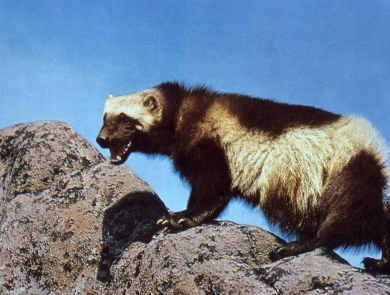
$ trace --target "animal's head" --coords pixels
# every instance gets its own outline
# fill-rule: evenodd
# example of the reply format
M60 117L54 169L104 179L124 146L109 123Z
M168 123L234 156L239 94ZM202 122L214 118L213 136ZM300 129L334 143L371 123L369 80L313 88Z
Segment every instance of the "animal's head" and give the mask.
M115 97L109 95L105 103L103 118L103 125L96 140L101 147L110 149L110 158L112 163L118 165L124 163L132 151L137 151L139 143L145 135L149 133L162 121L164 100L162 93L156 88L152 88L131 94Z

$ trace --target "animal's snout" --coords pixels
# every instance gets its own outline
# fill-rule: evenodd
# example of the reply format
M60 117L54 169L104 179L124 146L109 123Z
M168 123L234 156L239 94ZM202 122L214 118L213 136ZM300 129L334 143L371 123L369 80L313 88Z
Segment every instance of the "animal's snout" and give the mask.
M103 148L109 148L109 138L106 136L102 134L101 135L100 133L96 139L97 143Z

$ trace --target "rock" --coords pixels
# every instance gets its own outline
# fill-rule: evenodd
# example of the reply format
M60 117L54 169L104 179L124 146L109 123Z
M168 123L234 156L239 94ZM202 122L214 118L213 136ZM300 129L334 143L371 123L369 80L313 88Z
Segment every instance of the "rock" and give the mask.
M390 294L390 276L375 276L350 266L332 251L323 249L271 263L267 254L273 248L284 243L281 239L257 227L240 225L229 222L217 222L175 233L162 232L155 222L169 211L146 183L141 180L126 166L113 166L91 145L66 124L57 122L40 122L40 123L16 125L0 131L0 294L337 294Z
M274 287L278 294L389 294L390 290L390 284L378 284L378 280L371 275L361 270L349 266L346 261L341 258L331 250L320 248L312 252L305 253L295 257L286 258L280 261L254 269L254 272L258 275L258 279ZM382 276L388 278L390 276Z
M47 294L51 292L58 294L98 294L111 278L110 267L126 248L136 242L149 242L158 228L156 222L161 216L167 213L165 206L145 182L141 180L126 166L114 166L108 163L98 151L66 124L57 122L42 122L33 124L14 126L0 131L0 277L0 294Z
M107 290L107 294L122 294L127 290L128 294L277 294L272 287L258 279L257 275L253 272L253 268L270 262L267 253L274 247L279 246L282 241L275 236L257 227L237 225L230 222L218 222L176 233L163 233L153 239L149 244L130 247L122 253L122 261L113 267L113 272L123 275L114 278L111 286ZM130 281L130 286L125 284Z

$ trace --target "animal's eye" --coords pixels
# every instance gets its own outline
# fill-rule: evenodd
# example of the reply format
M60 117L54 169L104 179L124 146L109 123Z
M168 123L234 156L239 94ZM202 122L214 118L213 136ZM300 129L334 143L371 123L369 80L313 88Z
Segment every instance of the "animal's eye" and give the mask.
M121 124L126 125L130 125L131 122L129 117L122 113L120 116L120 120Z
M135 119L130 117L123 113L121 113L118 118L118 124L120 124L128 128L134 128L139 129L136 126L137 124L140 125L139 121Z

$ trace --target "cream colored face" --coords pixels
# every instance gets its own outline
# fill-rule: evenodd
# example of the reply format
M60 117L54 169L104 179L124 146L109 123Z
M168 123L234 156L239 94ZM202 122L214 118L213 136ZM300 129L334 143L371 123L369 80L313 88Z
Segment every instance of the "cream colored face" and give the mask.
M109 95L106 101L104 109L104 122L97 138L97 141L101 147L110 149L111 156L110 157L112 163L118 165L123 163L127 158L133 149L133 142L138 133L148 133L152 127L159 123L162 119L163 96L156 88L152 88L140 92L116 97Z
M160 122L162 118L162 106L161 108L162 95L156 88L151 88L139 92L115 97L111 95L109 95L105 103L104 110L104 115L107 117L113 117L118 116L122 113L131 118L140 122L136 126L137 129L145 132L149 131L151 127Z

